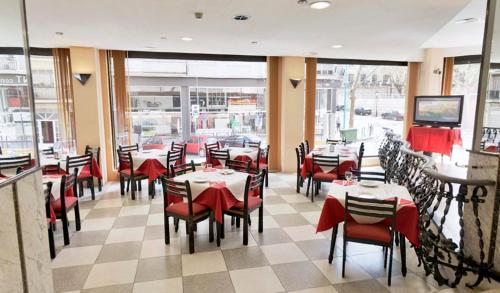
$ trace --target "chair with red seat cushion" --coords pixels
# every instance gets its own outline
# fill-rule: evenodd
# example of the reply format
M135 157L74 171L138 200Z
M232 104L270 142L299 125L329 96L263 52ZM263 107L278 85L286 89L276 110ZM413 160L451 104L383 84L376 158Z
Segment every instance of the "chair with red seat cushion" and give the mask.
M76 156L66 156L66 167L65 169L67 174L70 174L71 170L75 168L79 168L80 170L87 166L88 170L80 173L77 177L77 181L80 193L79 194L80 197L84 195L83 182L87 182L87 186L90 187L92 200L95 200L95 193L93 177L94 177L93 170L92 166L93 166L93 153L87 153L87 154Z
M339 168L340 162L339 155L335 156L328 156L312 154L312 171L309 175L307 188L306 195L308 196L309 192L309 188L312 181L312 191L311 200L313 203L315 195L319 193L319 190L321 182L326 182L331 183L339 177Z
M258 232L261 233L263 232L263 197L264 183L266 175L266 171L262 170L259 174L255 175L249 175L247 178L245 188L244 198L242 202L238 203L229 209L224 211L223 213L243 220L243 245L248 245L248 235L249 217L250 213L259 208L259 217ZM259 193L259 197L249 195L256 191L257 189Z
M172 150L167 153L167 159L166 161L167 171L165 175L170 178L169 173L170 167L178 164L182 164L182 161L184 157L184 149L175 149L177 150Z
M220 150L221 148L220 144L218 141L214 143L206 143L204 144L206 160L207 163L210 163L210 151L213 150Z
M78 178L77 180L78 169L76 167L73 173L69 175L64 175L61 177L60 194L60 198L56 202L52 204L56 217L56 219L61 219L63 228L64 245L70 244L68 226L69 219L68 221L67 213L73 209L75 214L75 223L76 231L80 231L81 227L80 219L79 204L77 193Z
M164 176L161 176L161 180L162 184L164 201L164 220L165 244L169 246L170 240L169 217L173 217L175 219L184 220L186 223L187 234L189 235L189 252L194 254L194 232L196 224L208 218L210 222L209 225L209 241L213 242L213 217L211 211L206 207L192 202L192 196L189 181L179 182L175 181L175 179L168 179ZM180 202L169 205L168 196L174 196L184 198L188 201L186 202Z
M239 172L248 173L250 172L250 169L251 161L245 161L233 160L229 159L225 161L225 167Z
M47 227L48 231L49 249L51 258L54 259L56 255L55 247L54 236L52 228L52 221L51 212L50 199L52 187L52 182L48 182L44 185L44 189L45 205L46 211Z
M181 150L183 155L182 162L183 164L186 163L187 147L187 143L183 142L179 143L172 142L171 147L171 151L177 151Z
M17 173L17 171L20 167L23 170L27 169L33 166L33 163L31 158L31 154L27 155L16 156L12 156L4 157L0 158L0 177L5 176L9 173L8 169L11 172ZM3 175L2 172L3 170L6 170Z
M301 174L303 165L304 159L302 156L302 152L298 149L300 148L295 148L296 156L296 192L299 193L300 193L300 187L304 186L303 185L303 179Z
M267 145L267 147L265 149L259 150L259 154L258 157L259 165L256 167L260 170L258 171L265 170L265 186L268 187L269 179L269 169L268 167L269 163L270 145ZM261 160L262 158L262 162Z
M132 200L135 200L135 196L137 189L137 182L140 182L142 180L147 180L149 179L147 175L139 171L135 171L134 168L131 152L123 152L117 149L119 164L120 186L120 190L122 197L125 193L125 180L130 181L131 185L131 196ZM141 185L139 184L139 190L141 190ZM129 191L127 185L127 192ZM151 195L151 189L149 193Z
M226 163L224 162L230 159L229 151L228 149L224 150L209 149L209 153L210 151L209 157L209 161L206 162L213 165L212 166L216 167L217 166L222 166Z
M92 153L93 154L99 168L101 167L101 162L100 157L101 159L100 153L101 149L100 146L94 147L89 146L91 145L86 145L85 152L85 154L90 153ZM98 182L98 190L101 191L102 191L102 180L101 178L97 178Z
M390 255L388 277L388 285L391 285L392 264L393 254L393 247L395 231L396 210L397 204L397 198L389 200L370 199L350 196L346 193L345 203L343 253L342 277L345 276L346 248L348 242L352 242L376 245L381 246L385 248L385 253L384 268L386 267L388 250L390 249ZM391 222L388 226L386 223L364 224L357 223L355 220L350 220L350 216L357 216L355 215L380 219L387 219ZM332 238L329 260L331 264L333 257L333 248L335 244L336 232L336 228L334 228L334 234Z

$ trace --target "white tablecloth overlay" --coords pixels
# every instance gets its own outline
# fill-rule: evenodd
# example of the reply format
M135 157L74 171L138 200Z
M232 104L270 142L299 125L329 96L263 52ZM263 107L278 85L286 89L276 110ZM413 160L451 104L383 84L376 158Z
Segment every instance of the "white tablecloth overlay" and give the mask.
M257 160L258 156L258 149L254 148L231 147L230 147L229 150L229 155L231 160L234 160L236 157L241 156L245 156L249 157L253 161Z
M408 191L405 187L395 184L383 184L381 181L378 187L362 187L359 182L357 182L349 186L344 186L335 182L331 184L328 194L334 197L345 207L345 195L347 191L350 196L370 195L375 197L374 199L384 200L390 198L398 197L397 211L403 206L398 199L405 199L411 201L413 201ZM364 224L371 224L379 222L384 219L363 216L359 215L352 215L356 222Z
M131 152L134 169L138 169L146 160L151 159L155 159L163 165L163 167L167 168L170 166L166 166L167 162L167 158L168 152L167 150L161 150L151 149L153 150L149 150L137 152Z
M61 195L60 192L61 185L61 181L62 175L61 176L57 175L46 175L42 176L42 178L43 183L53 182L52 183L52 187L51 192L54 199L55 200L59 199Z
M54 158L54 156L52 155L40 155L39 159L40 161L40 165L43 166L52 165L56 165L59 163L61 169L64 170L66 169L66 155L62 156L58 159ZM78 167L78 174L80 174L83 169L83 167ZM71 154L68 156L78 156L75 154ZM73 170L70 170L71 173L73 173L74 167Z
M358 157L356 149L353 147L335 146L335 151L330 151L329 146L318 146L313 150L309 156L312 158L312 154L326 156L335 156L339 155L339 165L346 161L353 161L357 163ZM332 172L333 168L326 167L322 167L322 171L327 173Z
M211 172L198 171L178 176L173 179L178 182L183 182L188 180L190 184L192 195L193 200L209 187L209 181L224 181L228 190L232 193L235 198L241 201L244 199L244 195L245 185L247 178L250 174L239 172L235 172L228 175L224 175L220 173L220 170ZM197 183L192 181L199 178L204 178L208 180L207 182L203 183Z

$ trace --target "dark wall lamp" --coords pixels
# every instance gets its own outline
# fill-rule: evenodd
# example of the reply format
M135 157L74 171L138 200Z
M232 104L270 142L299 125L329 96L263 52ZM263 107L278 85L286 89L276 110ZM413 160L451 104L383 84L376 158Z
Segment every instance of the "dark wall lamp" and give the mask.
M75 73L74 76L74 78L78 80L81 84L82 86L85 85L87 81L88 81L91 76L91 74L89 73Z
M290 81L293 87L296 88L302 80L303 79L297 78L290 78Z

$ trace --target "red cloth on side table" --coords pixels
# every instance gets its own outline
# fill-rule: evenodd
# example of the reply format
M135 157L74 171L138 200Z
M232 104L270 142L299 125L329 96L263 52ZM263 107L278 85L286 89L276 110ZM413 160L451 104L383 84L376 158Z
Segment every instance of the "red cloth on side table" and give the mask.
M194 199L193 202L203 205L209 208L214 211L215 215L215 219L220 223L222 223L222 214L223 210L228 210L239 202L225 186L214 184L205 190Z
M460 129L438 128L415 126L410 128L407 136L407 140L410 144L412 149L416 151L424 151L446 155L450 156L454 144L458 145L462 145L461 131Z
M400 205L402 205L397 212L396 217L396 230L403 234L414 246L420 246L418 235L419 235L418 224L418 213L415 203L402 199L400 199ZM340 202L333 196L328 196L325 201L317 227L316 233L328 230L334 227L338 224L344 221L344 208ZM380 223L390 224L389 220L385 220ZM349 215L348 217L349 221L356 221Z
M147 175L149 183L151 183L161 175L169 171L157 160L155 159L146 159L136 171L138 171L143 173Z

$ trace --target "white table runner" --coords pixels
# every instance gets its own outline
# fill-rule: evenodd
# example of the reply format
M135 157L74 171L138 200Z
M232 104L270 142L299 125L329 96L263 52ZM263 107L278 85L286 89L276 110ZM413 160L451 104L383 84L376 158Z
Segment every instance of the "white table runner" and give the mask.
M225 182L226 187L233 195L237 199L241 201L244 199L244 195L245 185L247 178L250 174L239 172L235 172L231 174L227 175L220 174L221 170L216 170L218 171L212 172L198 171L190 173L175 177L174 180L178 182L183 182L188 180L190 184L192 195L193 200L209 187L210 181L221 181ZM198 183L193 181L201 178L208 180L204 183Z

